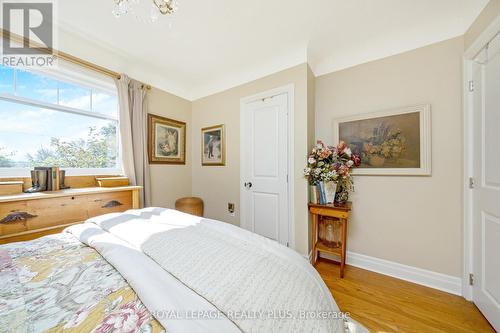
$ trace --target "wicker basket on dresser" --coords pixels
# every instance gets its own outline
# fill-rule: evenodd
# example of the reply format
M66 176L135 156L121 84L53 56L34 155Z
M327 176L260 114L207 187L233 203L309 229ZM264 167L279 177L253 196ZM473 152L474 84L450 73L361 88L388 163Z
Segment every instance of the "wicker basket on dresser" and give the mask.
M19 194L0 196L0 244L34 239L46 235L60 232L68 226L82 222L91 217L113 212L122 212L126 210L139 207L139 193L141 186L124 186L122 187L106 188L96 187L71 189L51 192L44 192L28 194Z

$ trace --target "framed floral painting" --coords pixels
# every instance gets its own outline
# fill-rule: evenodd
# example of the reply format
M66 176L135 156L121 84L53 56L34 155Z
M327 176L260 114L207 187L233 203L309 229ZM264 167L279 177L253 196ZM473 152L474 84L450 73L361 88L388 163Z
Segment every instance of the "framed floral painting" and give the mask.
M361 157L361 166L354 170L353 174L362 175L431 175L431 113L430 105L420 105L411 107L341 118L334 120L334 142L344 141L353 152Z
M185 164L186 148L186 123L151 114L148 114L148 148L149 164Z
M225 166L225 129L224 125L217 125L209 127L202 128L201 133L202 146L201 147L201 157L203 166Z

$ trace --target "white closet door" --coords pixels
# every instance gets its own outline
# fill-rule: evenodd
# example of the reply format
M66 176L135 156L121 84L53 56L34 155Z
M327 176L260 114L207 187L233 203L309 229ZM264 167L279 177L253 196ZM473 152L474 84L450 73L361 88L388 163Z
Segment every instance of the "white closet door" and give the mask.
M288 152L287 144L288 140L287 121L288 101L286 93L251 102L243 105L242 115L243 119L242 126L242 183L242 226L253 232L277 241L285 245L288 243L288 186L287 182Z

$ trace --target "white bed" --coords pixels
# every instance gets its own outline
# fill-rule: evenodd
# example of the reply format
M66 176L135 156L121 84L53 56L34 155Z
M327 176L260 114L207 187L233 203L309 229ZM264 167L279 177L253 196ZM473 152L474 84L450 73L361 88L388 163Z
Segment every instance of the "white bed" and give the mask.
M366 330L343 316L324 282L314 268L296 252L273 241L226 223L202 218L163 208L148 208L104 215L90 219L85 223L67 228L61 236L10 245L0 249L1 263L7 269L0 271L0 281L18 281L15 288L0 288L0 293L5 291L6 305L0 308L3 328L23 328L18 331L42 331L46 328L63 327L111 327L118 317L122 326L127 320L137 326L135 331L143 331L145 327L155 327L154 318L169 333L224 332L347 332L358 333ZM126 314L130 306L106 308L124 298L116 296L128 288L132 289L129 299L137 298L133 305L136 309L144 306L148 311L141 310L141 322ZM57 265L50 257L50 252L65 256ZM46 297L46 306L35 300L45 292L53 296ZM115 289L102 286L108 283L108 279L113 279ZM19 303L19 292L28 301ZM80 299L70 300L72 294L78 294ZM60 312L57 320L51 313ZM98 272L107 272L107 278ZM100 310L102 304L109 304Z

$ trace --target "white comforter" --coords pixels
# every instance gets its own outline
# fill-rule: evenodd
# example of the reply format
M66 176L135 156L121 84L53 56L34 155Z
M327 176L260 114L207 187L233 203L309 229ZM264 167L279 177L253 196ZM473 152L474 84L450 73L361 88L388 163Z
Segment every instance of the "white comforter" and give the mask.
M344 321L336 317L339 310L324 282L308 262L295 252L270 240L226 223L205 219L163 208L147 208L105 215L91 219L86 223L65 229L82 241L95 249L123 275L150 311L170 333L201 332L344 332Z

